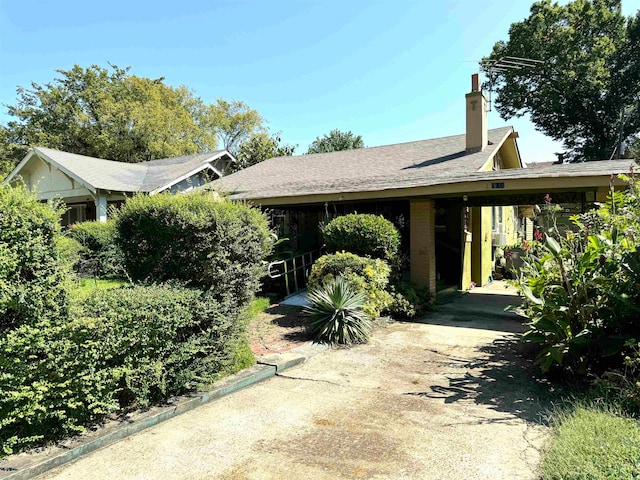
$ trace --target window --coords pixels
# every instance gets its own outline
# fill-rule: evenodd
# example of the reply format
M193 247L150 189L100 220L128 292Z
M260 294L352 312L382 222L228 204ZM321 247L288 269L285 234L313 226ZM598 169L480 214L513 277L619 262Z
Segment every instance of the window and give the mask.
M86 204L79 204L77 205L67 205L68 210L62 215L62 225L65 226L73 225L73 224L81 222L86 221Z

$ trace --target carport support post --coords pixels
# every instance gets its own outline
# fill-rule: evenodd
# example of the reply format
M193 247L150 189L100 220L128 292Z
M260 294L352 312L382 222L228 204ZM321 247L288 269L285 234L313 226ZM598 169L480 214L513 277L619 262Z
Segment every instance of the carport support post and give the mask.
M492 267L491 263L492 255L492 239L491 235L492 227L492 207L471 207L472 225L472 262L471 279L478 287L487 284L492 273Z
M426 287L430 293L433 300L435 300L436 290L435 227L435 214L434 201L430 199L410 200L410 278L412 282L419 286Z

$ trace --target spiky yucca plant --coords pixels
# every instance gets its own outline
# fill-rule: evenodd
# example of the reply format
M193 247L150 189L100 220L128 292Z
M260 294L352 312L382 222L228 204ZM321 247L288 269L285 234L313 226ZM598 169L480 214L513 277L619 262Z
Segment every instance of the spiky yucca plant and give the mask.
M344 278L339 276L318 288L309 292L308 299L311 305L305 308L304 313L307 317L307 327L316 340L334 344L349 344L365 342L368 338L372 327L369 317L362 309L367 301L366 294L352 289Z

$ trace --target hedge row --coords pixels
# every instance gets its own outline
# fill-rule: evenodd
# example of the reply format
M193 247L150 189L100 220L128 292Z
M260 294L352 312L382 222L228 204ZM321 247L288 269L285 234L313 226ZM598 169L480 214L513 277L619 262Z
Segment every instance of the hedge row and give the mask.
M172 283L96 291L70 310L68 272L79 251L74 239L60 237L59 210L39 201L23 187L0 187L0 393L0 455L78 431L114 411L149 405L210 382L222 375L250 365L254 360L246 338L245 310L258 285L263 259L272 244L264 215L246 206L221 203L206 195L137 197L127 202L115 225L130 276L138 280ZM83 248L104 251L113 236L113 225L85 224L72 232L86 244ZM106 240L90 246L89 240L102 237Z
M122 253L116 242L117 235L115 221L110 220L106 222L91 221L74 224L66 233L67 237L76 241L82 246L79 256L74 266L75 270L82 276L93 276L98 277L121 276L125 273Z
M57 206L40 202L23 186L10 187L0 185L0 336L5 331L23 323L35 323L43 319L53 319L66 316L68 307L67 290L68 275L66 270L59 260L59 253L56 239L60 236L59 216L61 211Z
M252 363L252 357L246 355L245 324L238 309L219 302L198 290L174 286L136 286L132 287L97 291L82 304L74 307L70 321L48 322L19 326L0 340L0 439L5 454L44 439L52 439L83 430L84 426L97 421L110 412L157 403L167 398L212 382L221 375L243 368Z

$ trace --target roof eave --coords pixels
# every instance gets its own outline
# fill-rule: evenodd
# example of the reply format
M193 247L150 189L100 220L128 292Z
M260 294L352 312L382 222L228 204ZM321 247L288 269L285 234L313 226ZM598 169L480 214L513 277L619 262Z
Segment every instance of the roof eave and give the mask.
M220 178L224 175L210 163L226 155L235 160L228 152L224 151L203 160L202 165L194 169L167 183L153 189L149 191L149 195L153 195L161 192L170 188L176 184L206 169L209 169L215 172Z
M494 176L460 180L452 179L429 185L393 188L367 189L337 192L333 191L321 191L304 194L296 194L276 196L255 196L248 192L227 192L232 200L243 201L264 205L290 205L320 203L328 201L350 201L381 198L401 198L457 195L488 192L501 193L490 189L484 184L492 184L500 177ZM538 190L547 186L550 181L562 180L567 185L562 187L568 190L575 188L601 188L609 186L610 174L591 173L586 175L582 174L572 175L544 175L532 177L505 178L504 181L515 184L518 191L531 190ZM532 183L543 182L538 188L533 188ZM616 185L620 186L624 183L617 180Z
M29 149L28 153L25 156L19 163L10 173L1 184L5 185L9 183L16 178L20 171L33 156L35 153L33 149Z
M34 147L34 151L40 158L44 158L53 165L59 170L71 178L77 181L90 191L94 196L99 187L92 184L86 180L54 160L54 159L47 155L36 147Z

